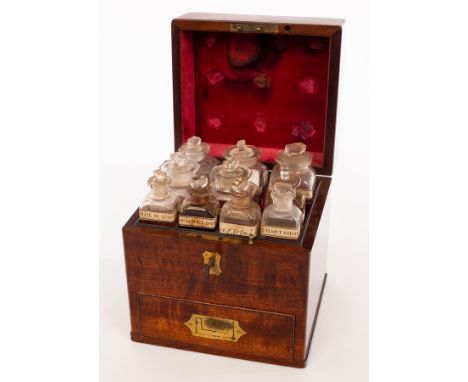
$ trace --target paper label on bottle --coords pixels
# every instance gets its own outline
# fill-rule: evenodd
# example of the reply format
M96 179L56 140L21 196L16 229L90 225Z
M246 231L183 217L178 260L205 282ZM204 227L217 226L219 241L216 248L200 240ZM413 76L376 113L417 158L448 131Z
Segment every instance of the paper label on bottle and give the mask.
M163 222L174 222L176 218L176 212L169 213L155 212L151 211L139 210L139 215L140 219L147 220Z
M313 195L313 191L311 190L303 189L299 189L298 188L297 193L303 196L303 198L308 199L312 199Z
M250 237L250 236L254 237L257 235L258 229L258 224L254 226L247 226L229 223L224 222L220 222L220 233L235 235L245 236Z
M258 187L260 188L260 171L255 169L250 170L252 171L250 178L249 176L249 181L253 183Z
M300 232L300 228L293 228L295 229L280 227L266 225L262 225L261 228L261 235L265 236L269 236L278 238L282 238L296 240L299 238Z
M182 226L193 227L202 228L213 229L216 227L217 221L217 217L213 218L207 218L192 216L179 215L179 225Z

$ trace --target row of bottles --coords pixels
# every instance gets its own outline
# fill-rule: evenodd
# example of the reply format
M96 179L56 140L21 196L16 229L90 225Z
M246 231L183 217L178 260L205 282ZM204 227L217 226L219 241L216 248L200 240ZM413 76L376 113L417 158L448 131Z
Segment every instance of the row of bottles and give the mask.
M180 147L179 151L171 155L171 159L162 164L148 181L151 191L146 197L140 207L140 219L162 224L213 230L217 228L219 218L219 233L252 237L260 235L296 240L299 236L307 201L312 199L315 173L311 165L312 155L305 151L306 147L301 143L288 144L277 156L277 162L272 171L268 183L268 168L259 161L261 154L259 149L242 141L227 149L224 154L225 160L220 165L217 159L209 155L210 146L198 137L192 137ZM257 202L265 194L261 204L265 206L263 212Z

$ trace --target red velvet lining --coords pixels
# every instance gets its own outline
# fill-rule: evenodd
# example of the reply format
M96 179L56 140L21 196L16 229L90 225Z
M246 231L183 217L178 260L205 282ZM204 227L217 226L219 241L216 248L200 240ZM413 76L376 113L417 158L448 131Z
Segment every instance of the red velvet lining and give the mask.
M226 33L192 32L181 31L180 37L181 98L182 104L182 137L184 141L192 135L197 135L210 144L212 154L221 157L225 148L236 143L239 138L262 149L262 161L273 162L278 151L287 143L302 141L313 154L313 165L320 168L323 164L323 155L325 139L329 54L329 39L324 37L259 35L243 35Z

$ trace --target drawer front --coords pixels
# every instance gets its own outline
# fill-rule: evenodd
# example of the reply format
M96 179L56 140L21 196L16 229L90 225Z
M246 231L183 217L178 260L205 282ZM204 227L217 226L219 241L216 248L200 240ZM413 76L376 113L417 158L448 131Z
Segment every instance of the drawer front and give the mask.
M292 245L287 251L276 248L264 248L254 245L220 242L174 234L162 234L152 233L145 235L135 235L126 240L129 249L126 251L129 286L131 291L151 295L161 295L190 300L271 311L278 311L279 306L282 313L297 314L297 309L306 305L307 292L308 256ZM213 266L206 270L207 262Z
M173 298L138 294L137 299L139 315L139 334L143 336L181 342L187 344L192 344L216 350L217 349L239 354L246 354L281 360L293 360L294 334L295 317L289 315L196 302Z

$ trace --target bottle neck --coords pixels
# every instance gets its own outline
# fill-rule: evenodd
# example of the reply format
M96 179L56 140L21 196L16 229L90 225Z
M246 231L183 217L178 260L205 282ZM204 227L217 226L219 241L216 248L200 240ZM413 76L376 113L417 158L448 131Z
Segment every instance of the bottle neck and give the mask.
M201 205L207 204L210 198L210 194L208 193L201 194L193 193L192 192L191 197L192 201L194 204Z
M166 186L158 186L153 188L152 187L151 194L154 199L162 200L167 199L168 195L167 188Z
M292 209L293 205L293 200L289 198L285 199L280 199L277 198L273 199L273 204L276 209L280 211L288 211Z

